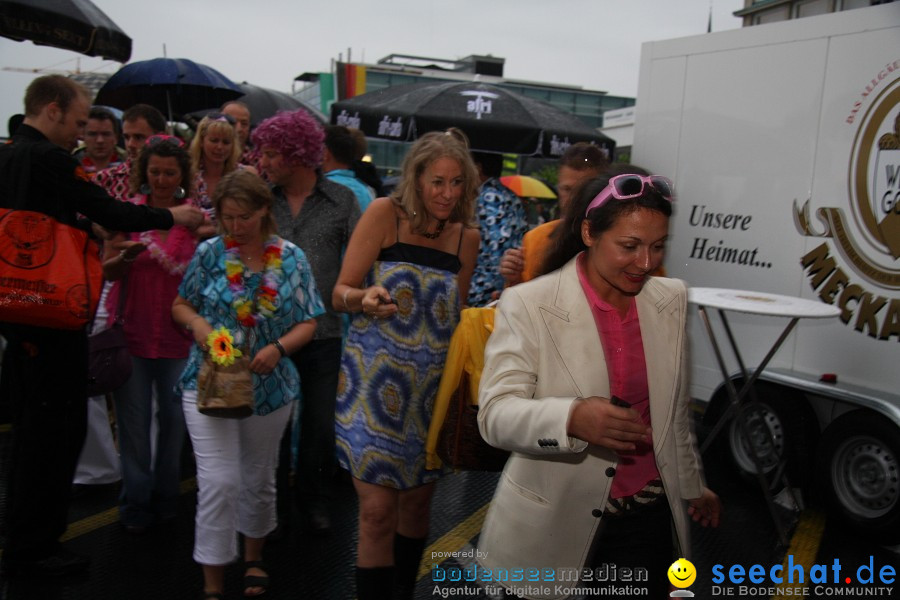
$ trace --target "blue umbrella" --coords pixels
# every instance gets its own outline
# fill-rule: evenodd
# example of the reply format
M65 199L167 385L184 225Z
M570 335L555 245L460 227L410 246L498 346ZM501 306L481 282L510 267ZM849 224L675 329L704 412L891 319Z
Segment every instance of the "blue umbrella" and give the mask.
M98 92L95 103L126 109L138 103L150 104L169 116L169 119L196 111L220 106L224 102L240 97L244 93L236 84L216 70L188 59L157 58L149 60L135 62L124 66L110 78Z

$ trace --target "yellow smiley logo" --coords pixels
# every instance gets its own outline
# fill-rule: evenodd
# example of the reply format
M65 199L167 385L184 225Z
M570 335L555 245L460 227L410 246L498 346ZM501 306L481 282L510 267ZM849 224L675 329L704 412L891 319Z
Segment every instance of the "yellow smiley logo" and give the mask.
M686 588L693 584L696 578L697 573L693 564L684 558L680 558L671 565L667 572L668 578L671 584L677 588Z

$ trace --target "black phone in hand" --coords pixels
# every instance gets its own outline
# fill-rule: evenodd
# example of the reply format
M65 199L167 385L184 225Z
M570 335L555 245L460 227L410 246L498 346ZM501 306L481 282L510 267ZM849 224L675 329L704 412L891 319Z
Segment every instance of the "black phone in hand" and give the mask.
M631 406L629 403L622 399L617 396L613 395L610 400L613 405L625 408L630 408Z

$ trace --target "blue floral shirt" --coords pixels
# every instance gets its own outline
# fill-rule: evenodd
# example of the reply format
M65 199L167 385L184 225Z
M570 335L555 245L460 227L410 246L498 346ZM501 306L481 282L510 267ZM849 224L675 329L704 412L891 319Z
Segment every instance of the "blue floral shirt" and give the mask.
M467 304L474 307L483 306L491 301L491 294L495 291L502 291L505 282L499 271L500 260L507 248L520 248L523 236L529 229L522 201L496 178L490 178L482 184L476 203L476 208L481 238L481 243L475 268L471 280Z
M278 308L273 317L260 319L256 327L250 330L240 325L231 304L233 299L225 273L225 244L220 236L200 243L189 265L179 288L179 295L192 305L215 329L223 325L236 336L236 342L240 342L240 337L245 335L244 345L249 337L251 358L262 348L290 330L294 325L322 314L325 310L305 255L299 247L282 239L282 267L284 275L278 290ZM255 404L254 414L262 415L268 414L299 397L299 376L291 359L282 358L271 374L261 376L253 373ZM188 361L178 385L178 391L197 389L196 380L203 357L198 344L193 344ZM245 270L244 276L247 289L255 290L261 281L262 273L255 273Z

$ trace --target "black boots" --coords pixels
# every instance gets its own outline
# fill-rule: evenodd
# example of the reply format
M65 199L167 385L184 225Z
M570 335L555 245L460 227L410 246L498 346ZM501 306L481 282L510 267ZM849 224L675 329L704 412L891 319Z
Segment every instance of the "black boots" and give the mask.
M396 533L394 541L395 579L395 600L412 600L418 575L419 567L426 540L425 538L410 538Z
M425 547L425 538L418 539L410 538L397 534L394 540L394 556L395 566L366 568L356 567L357 600L409 600L413 599L422 554Z
M395 567L391 566L389 567L374 567L368 568L356 567L356 578L357 600L392 600L395 574Z

